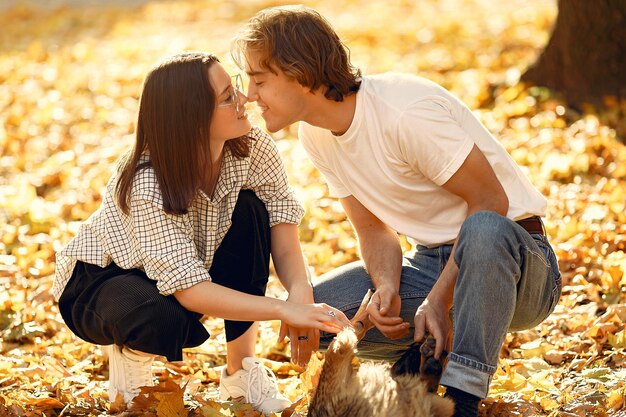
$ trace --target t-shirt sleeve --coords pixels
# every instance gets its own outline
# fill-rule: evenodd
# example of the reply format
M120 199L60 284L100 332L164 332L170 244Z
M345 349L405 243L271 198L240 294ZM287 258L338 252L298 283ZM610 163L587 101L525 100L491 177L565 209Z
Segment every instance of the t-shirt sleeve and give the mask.
M350 196L352 194L331 168L329 166L328 162L322 156L319 150L314 145L317 139L314 132L309 128L308 128L301 122L299 126L298 136L304 148L313 164L320 172L323 176L328 186L330 196L336 198L342 198Z
M474 141L460 125L453 115L450 104L445 98L438 96L427 96L409 106L399 117L397 123L399 146L405 160L411 168L421 173L439 186L445 184L461 166L474 146Z

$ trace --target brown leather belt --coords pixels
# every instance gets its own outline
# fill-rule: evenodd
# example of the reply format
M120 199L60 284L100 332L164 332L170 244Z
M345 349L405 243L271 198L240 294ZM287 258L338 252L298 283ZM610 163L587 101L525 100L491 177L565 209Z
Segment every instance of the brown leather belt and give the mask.
M538 216L534 216L527 218L515 222L518 224L531 234L540 234L545 236L545 230L541 218Z

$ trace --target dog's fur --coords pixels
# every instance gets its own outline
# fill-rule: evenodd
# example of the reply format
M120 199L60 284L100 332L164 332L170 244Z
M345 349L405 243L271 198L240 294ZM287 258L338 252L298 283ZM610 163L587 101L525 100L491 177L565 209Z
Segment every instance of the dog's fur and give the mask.
M309 408L309 417L449 417L453 415L454 405L452 401L429 391L429 383L422 375L410 373L411 366L394 366L394 370L388 365L379 363L365 362L353 367L353 360L358 342L372 326L365 309L371 295L369 291L352 321L356 331L349 329L342 330L328 347L318 386ZM419 350L411 347L400 361L407 363L419 363Z

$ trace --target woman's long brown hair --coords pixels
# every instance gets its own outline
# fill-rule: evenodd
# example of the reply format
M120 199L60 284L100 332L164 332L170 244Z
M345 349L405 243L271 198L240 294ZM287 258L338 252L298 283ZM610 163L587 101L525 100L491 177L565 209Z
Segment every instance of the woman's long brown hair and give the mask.
M200 52L186 52L174 56L162 62L152 69L145 79L141 96L136 129L136 139L133 148L122 157L118 166L119 174L116 190L116 197L121 210L128 215L130 208L130 194L136 172L149 166L154 170L161 191L164 211L171 214L185 214L204 180L207 172L211 172L211 162L209 129L216 103L215 93L210 83L208 70L212 64L219 61L214 55ZM248 137L242 137L225 142L235 157L245 157L249 155ZM149 162L139 163L141 156L149 152Z

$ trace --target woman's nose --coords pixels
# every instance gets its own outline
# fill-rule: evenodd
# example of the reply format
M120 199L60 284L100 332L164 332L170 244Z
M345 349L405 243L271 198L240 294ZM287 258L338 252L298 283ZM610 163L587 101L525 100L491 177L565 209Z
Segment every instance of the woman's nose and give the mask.
M247 94L247 100L251 102L253 102L257 100L257 94L256 90L255 83L251 81L248 85Z
M241 91L238 91L238 98L240 105L241 106L242 106L249 101L248 97Z

